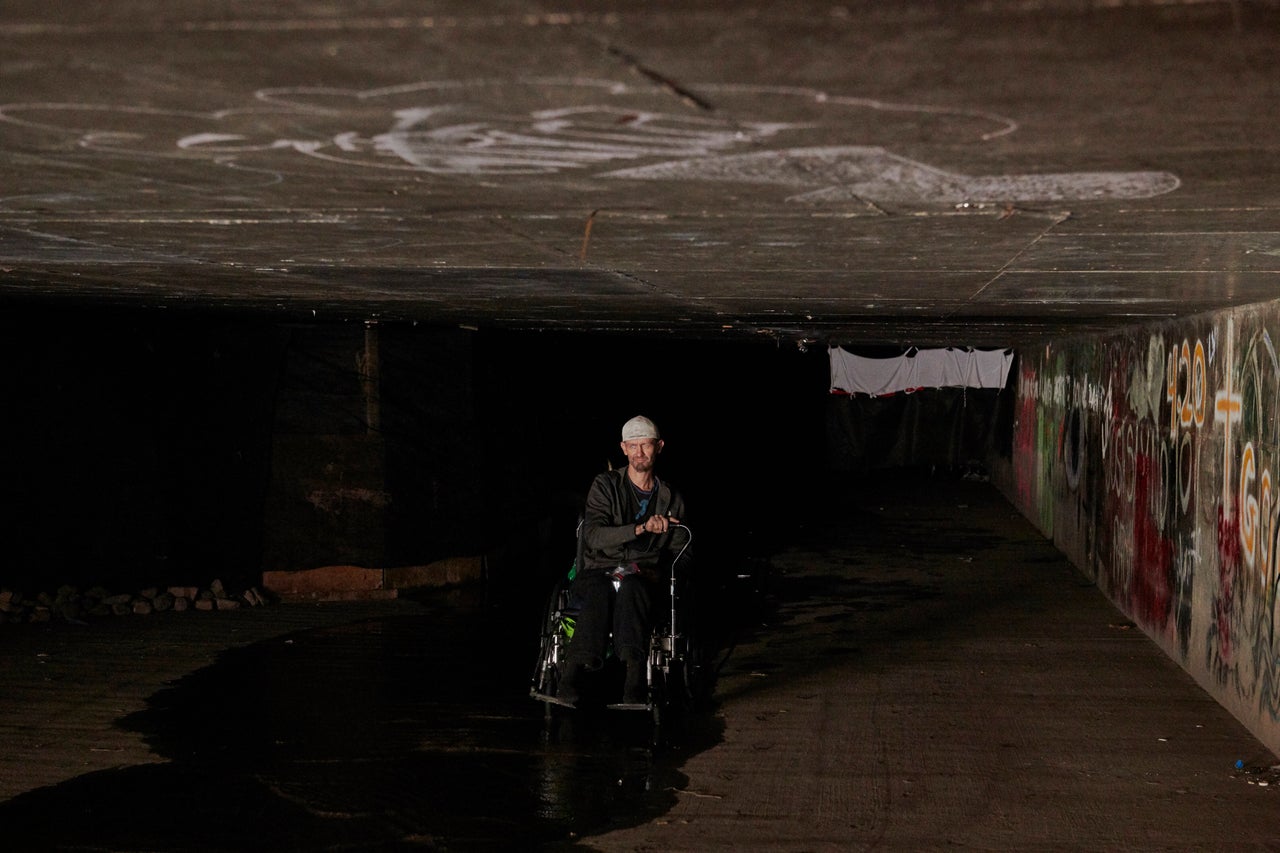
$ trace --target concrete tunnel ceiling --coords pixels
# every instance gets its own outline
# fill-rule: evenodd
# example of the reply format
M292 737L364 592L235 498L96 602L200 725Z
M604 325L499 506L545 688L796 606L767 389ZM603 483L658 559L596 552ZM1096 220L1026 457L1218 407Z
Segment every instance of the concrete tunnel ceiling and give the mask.
M1280 293L1280 124L1276 123L1278 5L1274 2L851 2L626 4L593 2L167 3L149 0L67 5L8 0L0 27L0 296L6 306L135 306L237 311L284 319L372 319L510 329L654 332L697 339L920 345L1016 346L1275 299Z

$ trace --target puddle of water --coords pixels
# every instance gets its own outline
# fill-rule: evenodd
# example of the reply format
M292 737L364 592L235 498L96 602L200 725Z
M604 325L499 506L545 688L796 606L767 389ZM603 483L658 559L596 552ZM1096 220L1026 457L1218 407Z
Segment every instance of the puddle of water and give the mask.
M0 803L0 822L6 838L30 840L22 849L169 850L501 850L563 847L575 837L646 821L669 810L686 781L678 769L686 757L719 741L719 730L709 715L664 727L656 744L648 715L556 713L545 721L543 706L527 696L537 630L507 608L483 604L302 632L225 652L215 664L183 678L151 698L148 708L117 723L141 734L163 763L93 773Z

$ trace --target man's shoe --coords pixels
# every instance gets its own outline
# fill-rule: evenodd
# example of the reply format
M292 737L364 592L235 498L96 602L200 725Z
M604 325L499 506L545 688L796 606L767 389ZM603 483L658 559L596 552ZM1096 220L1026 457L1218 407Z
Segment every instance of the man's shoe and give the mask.
M558 704L564 705L568 707L576 707L580 698L578 691L574 685L565 683L558 686L554 700Z
M575 708L580 700L578 684L584 669L583 663L571 662L566 664L563 674L556 686L555 695L546 700L566 707Z

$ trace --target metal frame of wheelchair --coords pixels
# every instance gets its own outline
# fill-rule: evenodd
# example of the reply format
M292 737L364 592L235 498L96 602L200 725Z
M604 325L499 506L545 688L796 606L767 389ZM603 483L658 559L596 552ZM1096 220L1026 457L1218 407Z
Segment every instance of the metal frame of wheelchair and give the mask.
M692 533L686 525L672 525L672 529L683 529L686 534L686 542L671 562L668 580L668 618L656 622L651 633L646 663L646 708L656 725L660 724L665 713L689 705L692 698L689 670L689 638L684 630L680 602L681 594L677 570L692 540ZM554 703L545 697L555 697L564 668L566 650L572 633L572 624L575 614L570 601L571 580L566 574L557 581L548 600L540 636L538 657L531 681L530 696L543 702L546 718L550 720ZM615 591L619 582L615 579Z

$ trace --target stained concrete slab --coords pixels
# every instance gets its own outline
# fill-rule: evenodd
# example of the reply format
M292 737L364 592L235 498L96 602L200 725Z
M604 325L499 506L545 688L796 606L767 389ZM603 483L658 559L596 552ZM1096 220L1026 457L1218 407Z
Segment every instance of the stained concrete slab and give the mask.
M605 851L678 850L1099 850L1274 849L1280 826L1275 817L1276 758L1114 608L1016 513L984 485L951 480L876 480L850 484L851 495L772 560L777 610L730 658L717 688L724 740L682 765L688 784L664 819L590 838L590 849Z
M295 849L466 850L587 849L604 851L1040 849L1271 850L1277 841L1278 761L1128 621L986 483L900 473L851 479L798 529L765 531L769 559L730 578L706 614L716 645L712 701L651 739L647 723L565 712L548 719L526 693L541 597L528 585L466 587L391 601L284 605L217 613L161 614L82 625L2 626L6 687L0 705L0 821L15 849L240 850L248 838Z
M1269 300L1277 293L1280 128L1274 122L1277 4L1228 0L1012 0L754 4L717 0L673 4L463 2L344 4L307 0L269 4L119 0L77 6L8 0L0 29L0 298L8 307L97 305L246 312L278 320L381 320L490 328L598 331L805 343L1015 346Z

